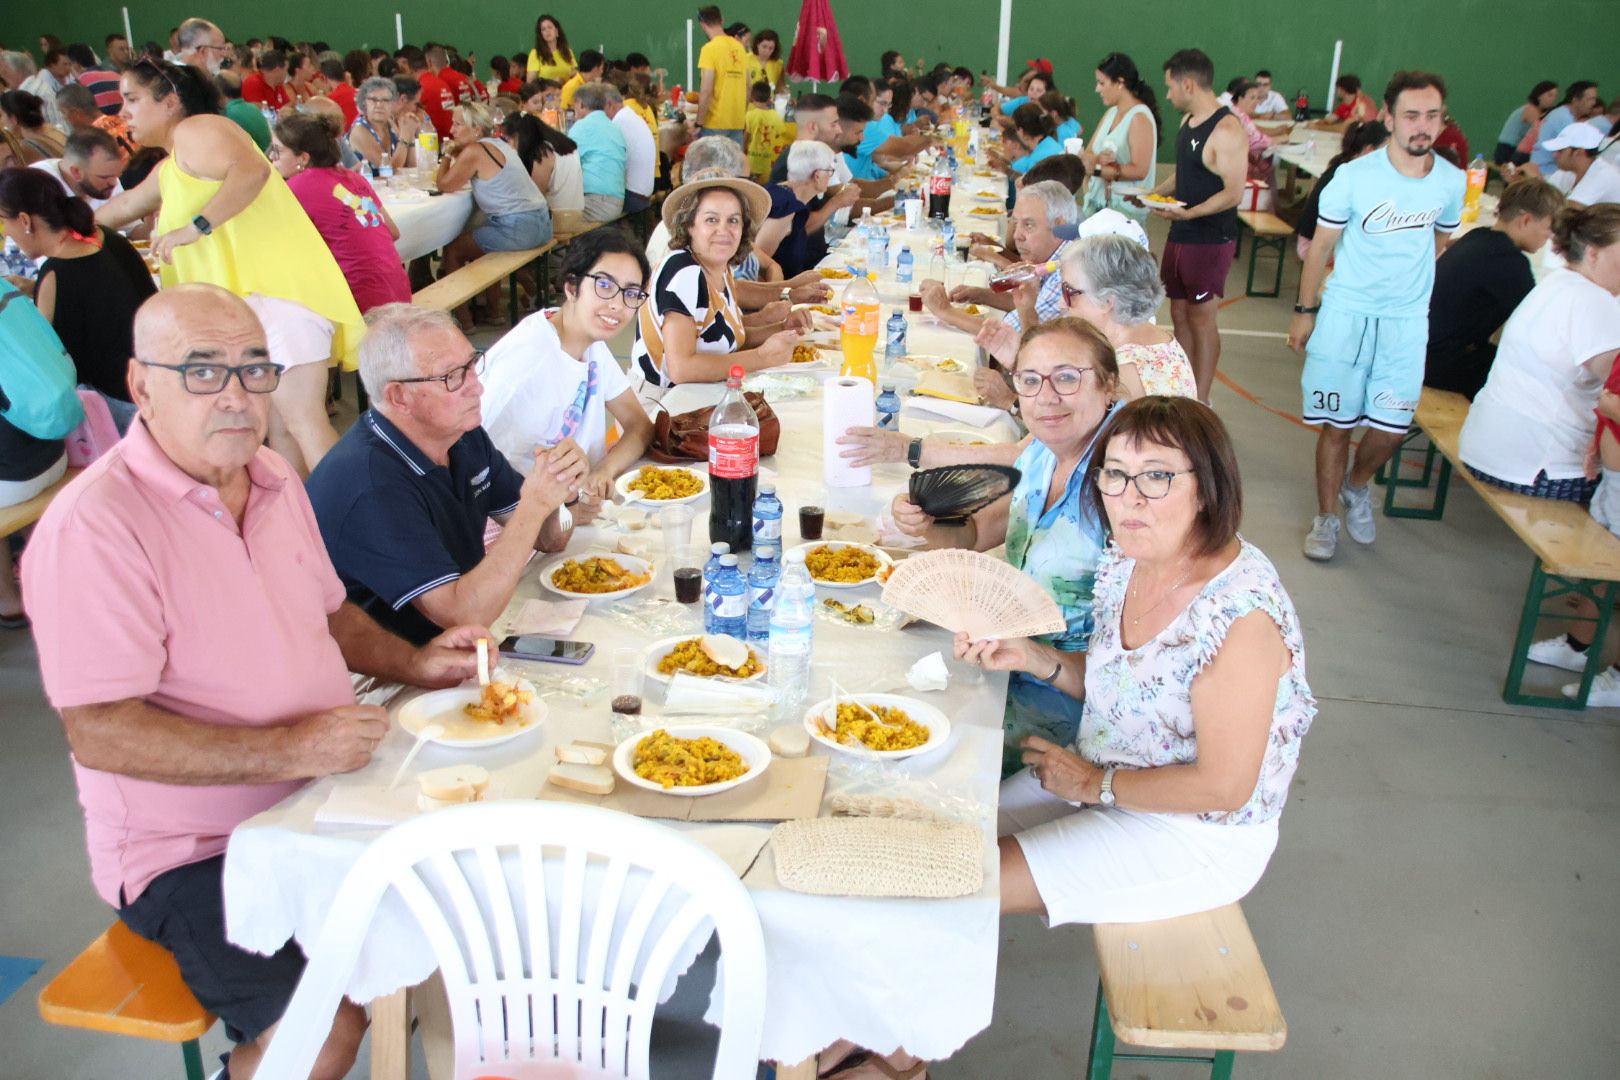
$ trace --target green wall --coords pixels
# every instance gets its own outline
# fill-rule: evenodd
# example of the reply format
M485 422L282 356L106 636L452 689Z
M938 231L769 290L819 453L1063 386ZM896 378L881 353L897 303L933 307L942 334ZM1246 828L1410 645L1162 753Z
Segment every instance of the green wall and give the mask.
M1521 10L1477 0L1331 0L1267 7L1248 1L1218 6L1014 0L1011 65L1038 54L1053 59L1061 88L1076 98L1088 131L1101 109L1091 89L1093 64L1114 48L1131 54L1157 88L1162 60L1178 48L1196 44L1214 57L1219 80L1267 66L1286 97L1304 85L1317 105L1323 101L1336 36L1345 40L1344 70L1360 75L1376 94L1393 69L1428 66L1448 77L1454 110L1472 145L1489 150L1505 116L1538 79L1596 79L1605 95L1620 94L1620 1L1563 0L1554 11ZM607 0L596 5L544 0L545 7L418 0L338 4L313 0L283 0L270 8L241 0L135 0L130 6L137 38L159 40L186 14L206 13L236 39L278 33L291 38L323 38L338 48L394 44L393 12L403 13L408 40L451 39L482 56L528 47L539 10L549 10L561 19L577 49L605 43L610 54L642 50L679 80L685 68L685 18L696 5L657 0ZM871 73L885 48L902 48L913 65L918 56L994 70L998 0L831 0L849 59L856 71ZM32 47L44 30L99 46L104 34L121 28L120 5L106 0L72 0L57 5L11 0L0 4L0 42ZM727 18L775 28L790 43L799 0L754 0L722 5Z

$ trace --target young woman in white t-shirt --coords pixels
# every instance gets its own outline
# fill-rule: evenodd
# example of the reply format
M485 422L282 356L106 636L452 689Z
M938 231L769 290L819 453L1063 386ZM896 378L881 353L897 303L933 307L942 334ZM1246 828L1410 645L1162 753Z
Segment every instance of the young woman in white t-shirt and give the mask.
M603 227L584 234L574 241L560 269L563 302L557 310L539 312L523 320L488 351L483 383L483 423L488 435L513 466L526 475L533 468L535 448L573 439L585 452L591 464L574 511L576 523L590 522L611 493L614 479L641 459L650 441L654 427L606 343L632 322L645 299L650 267L639 245L619 228ZM607 440L609 415L621 433L610 448Z
M1613 396L1602 391L1617 386L1616 362L1620 347L1620 206L1609 204L1561 211L1554 225L1553 246L1568 265L1550 274L1524 299L1506 324L1487 383L1475 400L1462 430L1459 449L1464 462L1476 476L1527 494L1587 500L1574 493L1589 494L1592 516L1613 531L1620 532L1620 443L1609 426L1599 429L1594 410L1610 420L1620 420ZM1528 654L1530 660L1576 672L1585 670L1589 643L1571 632L1533 643ZM1596 675L1588 697L1588 705L1620 707L1620 670L1611 667ZM1595 605L1581 597L1574 614L1589 620L1596 616ZM1579 684L1564 687L1565 696L1575 697ZM1574 625L1588 635L1590 623Z

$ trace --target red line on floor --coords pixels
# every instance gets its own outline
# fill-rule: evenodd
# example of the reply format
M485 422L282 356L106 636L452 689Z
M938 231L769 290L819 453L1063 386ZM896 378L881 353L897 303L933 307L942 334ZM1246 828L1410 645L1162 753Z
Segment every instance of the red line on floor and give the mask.
M1307 424L1299 417L1271 406L1249 391L1224 372L1216 371L1216 378L1224 385L1246 401L1257 406L1266 411L1310 432L1315 433L1315 428Z

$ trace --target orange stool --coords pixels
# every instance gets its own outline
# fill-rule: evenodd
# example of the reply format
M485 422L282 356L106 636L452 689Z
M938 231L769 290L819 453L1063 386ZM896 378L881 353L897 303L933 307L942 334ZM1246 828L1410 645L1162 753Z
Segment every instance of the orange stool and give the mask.
M48 1023L181 1044L187 1080L204 1080L199 1038L211 1028L216 1018L199 1004L182 980L173 956L159 944L143 939L118 920L43 988L38 998L39 1015Z

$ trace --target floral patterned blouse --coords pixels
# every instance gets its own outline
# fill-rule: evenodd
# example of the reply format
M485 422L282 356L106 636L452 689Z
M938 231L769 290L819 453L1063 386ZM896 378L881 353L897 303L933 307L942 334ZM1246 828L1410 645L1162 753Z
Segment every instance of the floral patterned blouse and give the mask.
M1173 338L1166 342L1156 345L1125 343L1116 348L1118 365L1134 364L1146 394L1197 398L1196 384L1187 355L1177 341Z
M1212 579L1166 629L1137 649L1127 650L1121 642L1121 615L1134 563L1111 544L1098 564L1094 596L1095 631L1088 652L1085 702L1076 751L1092 764L1142 768L1191 763L1197 759L1197 743L1190 691L1195 678L1217 655L1233 622L1259 609L1277 625L1292 659L1287 674L1279 680L1267 746L1256 788L1248 801L1235 812L1205 812L1196 816L1208 823L1242 825L1270 821L1280 815L1298 759L1300 744L1317 710L1306 680L1304 644L1296 612L1270 560L1245 540L1236 559Z

